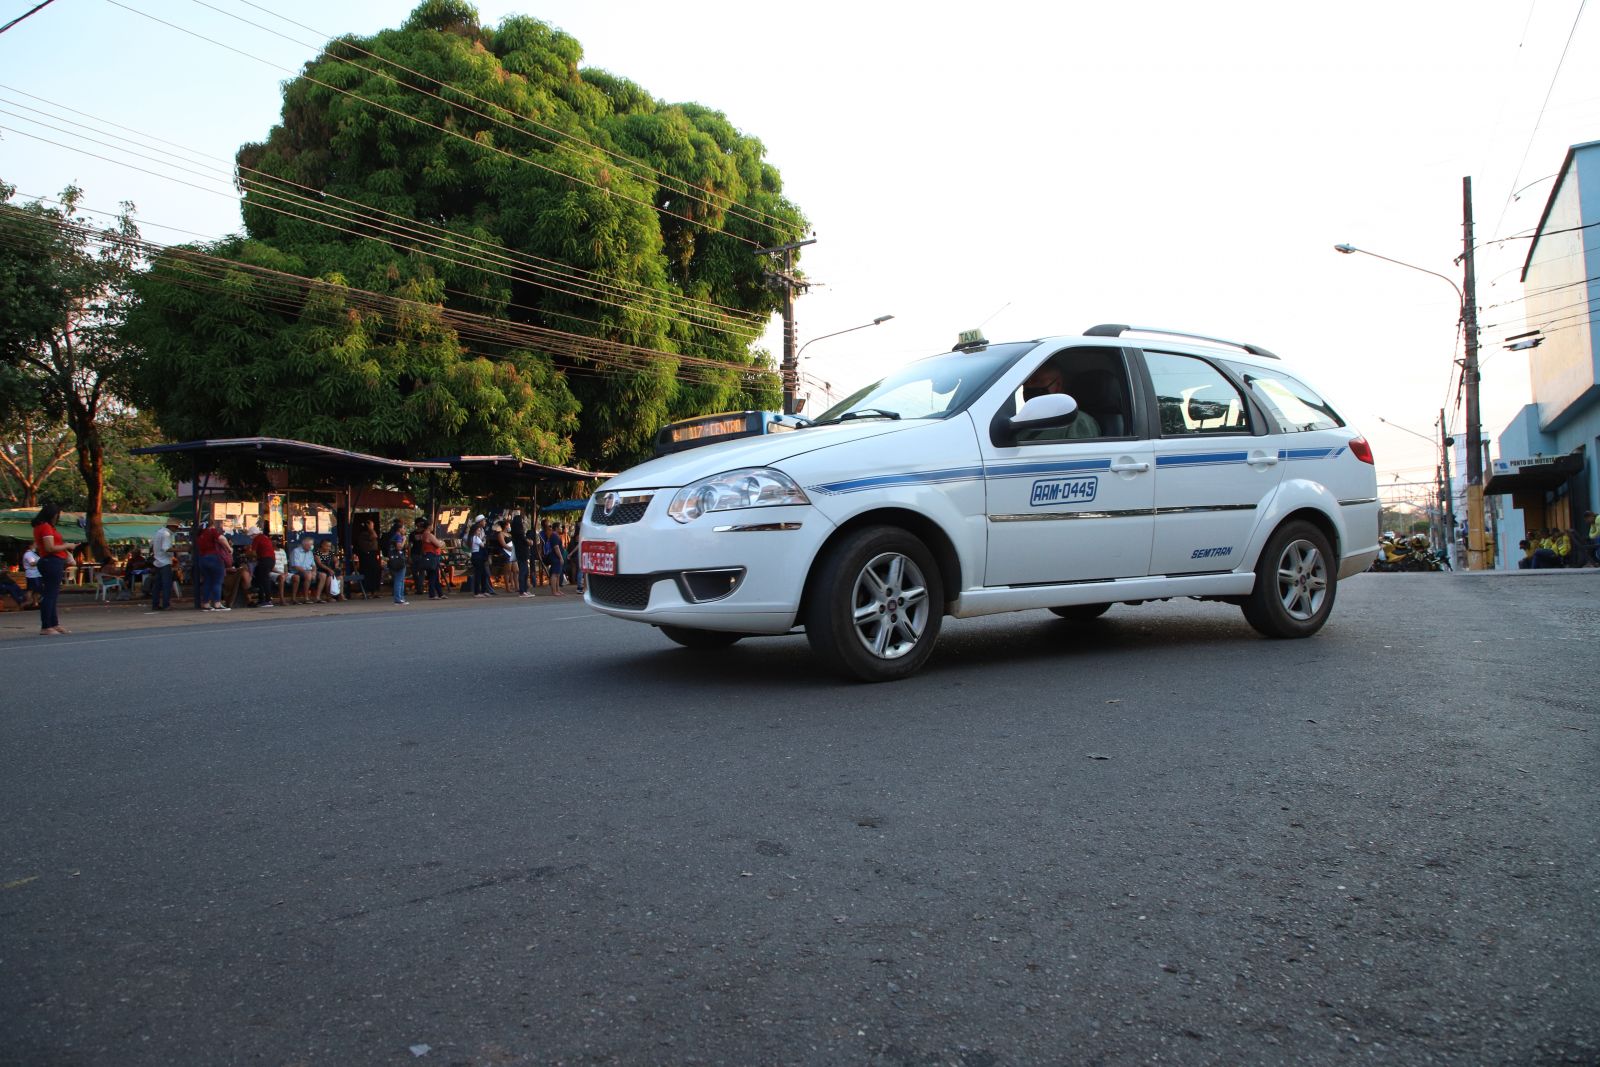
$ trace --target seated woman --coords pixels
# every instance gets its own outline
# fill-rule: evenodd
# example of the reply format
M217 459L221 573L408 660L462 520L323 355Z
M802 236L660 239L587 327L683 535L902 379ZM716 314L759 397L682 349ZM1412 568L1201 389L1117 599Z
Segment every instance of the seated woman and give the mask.
M340 577L339 559L333 548L332 542L326 541L320 546L316 556L317 568L323 583L322 588L330 593L329 602L348 600L346 584Z

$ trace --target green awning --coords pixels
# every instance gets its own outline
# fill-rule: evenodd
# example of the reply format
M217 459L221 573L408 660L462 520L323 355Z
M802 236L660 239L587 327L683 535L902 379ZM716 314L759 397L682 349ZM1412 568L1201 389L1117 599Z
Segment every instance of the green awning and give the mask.
M136 540L148 540L168 521L166 516L123 513L102 513L102 521L106 537L109 542ZM37 509L0 509L0 537L32 541L31 521ZM86 540L86 531L78 525L82 512L62 512L56 526L63 540L70 543L79 543Z

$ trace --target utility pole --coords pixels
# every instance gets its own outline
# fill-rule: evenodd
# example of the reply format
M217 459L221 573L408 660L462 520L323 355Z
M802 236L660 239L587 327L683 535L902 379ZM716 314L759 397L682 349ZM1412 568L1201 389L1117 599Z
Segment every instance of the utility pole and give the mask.
M1468 517L1467 569L1483 570L1485 544L1484 527L1483 456L1481 442L1477 313L1475 295L1475 271L1471 177L1463 177L1463 255L1464 275L1462 315L1465 344L1465 358L1463 366L1463 382L1466 394L1466 472Z
M1454 440L1448 435L1445 410L1441 408L1439 417L1442 469L1444 484L1442 500L1448 532L1445 546L1446 554L1453 566L1458 562L1455 552L1456 536L1456 520L1454 510L1453 483L1450 462L1450 450Z
M783 289L783 352L780 370L783 393L783 414L794 414L798 381L798 350L796 345L797 335L794 308L795 296L810 285L793 274L793 256L797 249L817 242L814 238L765 249L758 249L756 254L775 256L781 254L783 258L782 269L766 271L768 283Z

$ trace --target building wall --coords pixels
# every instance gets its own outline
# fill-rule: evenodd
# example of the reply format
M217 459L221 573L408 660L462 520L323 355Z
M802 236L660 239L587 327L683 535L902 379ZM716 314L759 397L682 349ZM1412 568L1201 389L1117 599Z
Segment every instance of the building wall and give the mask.
M1499 435L1497 459L1516 459L1564 455L1585 448L1585 472L1566 487L1572 526L1581 525L1581 510L1600 503L1600 348L1600 325L1593 312L1600 307L1600 214L1600 141L1573 147L1550 201L1523 278L1526 328L1542 331L1542 344L1528 353L1534 403L1524 408ZM1501 566L1515 566L1517 540L1522 540L1527 517L1502 497L1502 541L1506 548Z
M1600 220L1600 142L1575 147L1552 196L1523 279L1525 301L1524 316L1528 328L1543 330L1542 344L1529 352L1530 377L1541 428L1550 431L1579 416L1584 407L1600 402L1600 328L1591 313L1600 295L1600 226L1582 227Z

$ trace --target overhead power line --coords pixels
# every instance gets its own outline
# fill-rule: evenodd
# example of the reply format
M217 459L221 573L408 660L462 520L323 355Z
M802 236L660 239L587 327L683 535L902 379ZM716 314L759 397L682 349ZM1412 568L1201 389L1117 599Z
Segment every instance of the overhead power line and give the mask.
M320 79L302 70L296 71L167 20L132 7L118 0L104 0L109 4L282 72L470 144L477 147L592 188L604 194L642 206L696 226L712 229L699 220L568 172L440 125ZM761 247L761 242L724 230L712 230L729 238L756 248Z
M517 322L341 284L207 254L191 248L118 235L66 219L40 221L105 245L119 245L151 258L161 254L179 275L175 282L240 297L237 288L226 284L220 276L205 275L197 268L210 267L220 272L250 275L265 289L248 297L290 314L303 313L309 292L326 292L354 306L387 313L411 307L437 317L460 335L508 347L525 348L634 373L668 361L675 367L674 376L692 381L730 374L748 375L770 373L769 368L701 358ZM9 234L0 229L0 243L8 243Z
M43 0L32 8L0 26L0 34L4 33L51 4L55 0Z
M592 150L611 160L643 171L653 176L650 180L666 193L686 197L764 227L785 238L794 236L790 222L768 212L741 204L731 197L719 200L708 194L702 195L686 180L667 173L646 163L530 117L518 114L452 83L435 78L352 42L309 26L249 0L237 0L247 6L330 41L512 117L516 122L534 126L564 140L553 140L429 91L411 85L313 44L299 40L201 0L191 0L197 4L305 48L315 49L319 55L355 66L406 88L417 91L500 125L559 147L571 148L570 142ZM675 183L669 187L663 181Z
M377 213L416 233L422 241L482 255L495 261L526 266L532 273L568 284L588 285L640 297L648 303L657 303L676 314L705 318L721 325L738 325L748 329L763 328L766 316L651 286L616 281L599 274L505 246L490 243L283 178L151 135L141 131L2 84L0 88L99 123L219 164L207 169L227 174L230 188L237 182L280 200L286 199L266 189L263 183L270 182L306 191L310 196L289 193L293 202L340 217L362 217ZM16 107L190 163L198 162L139 141L111 133L24 104L9 102ZM13 116L120 151L129 151L23 116ZM138 153L127 153L199 176L205 175ZM329 200L353 206L354 211L329 206Z
M1577 11L1543 99L1523 154L1494 228L1494 233L1498 233L1522 176L1529 156L1551 98L1588 0L1580 0Z

